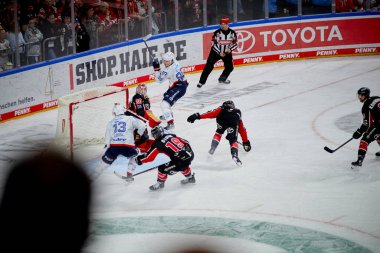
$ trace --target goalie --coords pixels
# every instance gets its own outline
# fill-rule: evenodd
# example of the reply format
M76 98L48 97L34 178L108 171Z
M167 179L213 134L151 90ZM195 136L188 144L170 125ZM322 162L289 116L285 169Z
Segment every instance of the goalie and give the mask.
M189 116L187 120L190 123L194 123L195 119L196 120L211 118L216 118L217 128L212 141L211 145L211 149L209 150L209 154L214 154L223 134L227 131L226 139L229 141L230 145L232 158L237 165L242 165L242 163L238 156L238 145L237 138L238 132L242 139L243 143L243 147L246 152L249 152L251 149L251 145L249 139L248 141L247 132L241 118L241 111L235 107L233 101L225 101L221 106L215 109L202 114L196 113Z
M147 94L147 86L144 84L139 84L136 88L136 93L133 97L129 105L129 110L126 111L125 114L131 116L137 116L131 113L132 111L139 116L147 120L150 127L153 128L161 123L161 122L153 113L150 109L150 100ZM146 129L143 135L138 134L137 130L134 131L135 145L139 148L141 152L147 152L154 141L149 139L148 130Z

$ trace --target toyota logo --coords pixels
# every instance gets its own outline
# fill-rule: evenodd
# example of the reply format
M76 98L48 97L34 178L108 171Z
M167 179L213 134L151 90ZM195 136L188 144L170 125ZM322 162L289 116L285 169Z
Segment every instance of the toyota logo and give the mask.
M239 54L243 54L249 51L254 47L255 43L255 37L251 32L243 30L240 30L236 32L237 34L237 38L238 44L237 53Z

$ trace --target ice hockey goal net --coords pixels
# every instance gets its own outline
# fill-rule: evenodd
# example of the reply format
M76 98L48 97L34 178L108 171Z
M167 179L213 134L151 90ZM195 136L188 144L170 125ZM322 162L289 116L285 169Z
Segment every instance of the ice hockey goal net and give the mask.
M128 100L128 88L111 87L102 87L90 89L70 94L62 97L58 99L58 117L56 137L55 143L59 148L69 152L71 159L74 159L75 150L81 147L96 144L104 143L104 139L107 123L113 118L112 109L115 103L119 103L123 105L127 108Z

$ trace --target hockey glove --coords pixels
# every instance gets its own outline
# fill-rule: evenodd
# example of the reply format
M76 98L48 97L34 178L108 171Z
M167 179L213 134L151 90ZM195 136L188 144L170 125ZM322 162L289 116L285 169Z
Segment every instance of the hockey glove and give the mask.
M200 114L198 113L197 113L190 115L187 119L187 121L190 123L194 123L195 120L199 120L200 118Z
M138 165L142 165L143 164L141 160L145 158L147 156L144 154L142 154L137 156L136 155L135 160Z
M362 133L358 130L354 132L352 136L354 139L359 139L362 135Z
M156 58L155 58L152 63L154 70L155 71L160 71L160 64L158 59Z
M249 152L251 149L251 145L249 139L247 142L243 142L243 147L246 152Z

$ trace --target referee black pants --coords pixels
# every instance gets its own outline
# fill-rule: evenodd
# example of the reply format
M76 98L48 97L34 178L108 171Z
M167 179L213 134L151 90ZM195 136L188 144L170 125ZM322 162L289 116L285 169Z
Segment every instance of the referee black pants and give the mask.
M227 54L223 57L222 57L217 53L213 50L211 49L207 60L206 65L203 70L200 78L199 83L204 84L205 84L209 75L213 69L216 62L221 59L224 63L224 69L220 77L219 78L220 81L225 81L233 70L233 60L232 55L231 53Z

